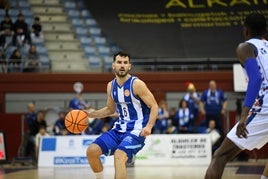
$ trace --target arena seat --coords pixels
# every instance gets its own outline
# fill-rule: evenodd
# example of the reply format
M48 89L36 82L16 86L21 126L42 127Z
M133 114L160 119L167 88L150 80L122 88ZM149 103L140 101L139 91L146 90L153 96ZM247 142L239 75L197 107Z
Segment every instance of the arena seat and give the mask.
M91 18L87 18L85 21L85 25L88 27L97 27L97 23L95 19Z
M91 46L93 43L93 39L89 37L81 37L80 39L81 47L84 48L88 46Z
M83 27L84 25L84 21L81 19L77 18L73 18L71 21L73 27L75 28L79 27Z

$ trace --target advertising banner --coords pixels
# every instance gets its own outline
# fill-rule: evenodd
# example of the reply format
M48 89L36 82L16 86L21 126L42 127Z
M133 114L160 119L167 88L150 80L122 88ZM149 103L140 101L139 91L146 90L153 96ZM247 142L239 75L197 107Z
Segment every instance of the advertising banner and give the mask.
M210 162L211 158L211 140L209 135L205 134L192 134L190 135L151 135L146 138L146 143L144 147L136 156L135 165L139 166L166 165L206 165ZM86 150L87 148L97 136L68 136L46 137L42 138L40 145L38 163L38 167L67 166L89 166L86 156ZM101 156L101 160L104 166L113 166L113 156L105 157L107 156Z

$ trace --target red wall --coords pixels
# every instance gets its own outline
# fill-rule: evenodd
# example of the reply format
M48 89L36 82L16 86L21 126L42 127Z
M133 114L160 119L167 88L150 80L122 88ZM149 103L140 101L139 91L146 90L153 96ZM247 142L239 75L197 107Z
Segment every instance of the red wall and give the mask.
M5 105L4 101L6 92L44 92L48 93L63 92L73 92L73 82L79 81L83 83L85 92L106 92L106 86L107 82L114 78L114 75L110 73L102 73L64 74L56 74L50 73L46 74L26 73L25 74L19 73L12 74L0 74L0 112L4 113L5 109ZM233 91L233 76L232 71L227 71L225 72L177 72L171 73L167 72L155 73L144 73L134 74L143 80L144 80L155 96L157 100L163 99L166 92L179 92L186 90L185 82L190 81L194 83L198 91L200 91L208 88L208 84L209 80L216 80L218 84L218 87L225 91Z

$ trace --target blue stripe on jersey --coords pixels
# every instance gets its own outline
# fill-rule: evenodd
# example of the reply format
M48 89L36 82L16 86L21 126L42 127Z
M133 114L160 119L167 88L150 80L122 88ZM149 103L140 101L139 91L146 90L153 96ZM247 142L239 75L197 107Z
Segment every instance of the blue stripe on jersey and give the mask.
M150 110L140 98L134 95L133 90L133 83L136 78L137 77L131 76L122 86L118 85L115 78L112 82L111 91L111 95L116 104L117 110L119 113L119 120L115 122L113 129L114 129L120 132L133 131L138 131L142 129L148 121L149 117Z
M259 96L257 97L258 105L256 106L253 105L253 106L250 111L251 113L249 117L248 116L248 120L246 124L247 125L252 121L257 114L258 113L261 111L263 105L263 101L264 95L263 96Z

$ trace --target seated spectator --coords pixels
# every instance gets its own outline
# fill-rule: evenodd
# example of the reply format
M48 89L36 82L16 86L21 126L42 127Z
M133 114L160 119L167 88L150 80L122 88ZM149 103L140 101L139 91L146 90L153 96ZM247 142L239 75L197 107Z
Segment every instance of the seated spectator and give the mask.
M39 71L40 67L39 59L39 55L36 49L36 46L32 45L31 45L28 52L26 53L25 58L25 66L24 71L27 72L35 72Z
M14 31L13 42L13 46L21 47L28 43L29 44L31 44L31 39L29 34L28 25L25 21L22 13L19 13L18 16L18 18L14 24Z
M7 72L7 65L6 56L4 50L0 49L0 72Z
M45 41L44 40L44 38L42 30L42 26L40 22L40 18L39 17L35 17L34 20L34 22L32 26L31 33L31 39L33 43L37 43Z
M215 150L219 147L220 143L221 135L219 131L219 130L216 129L216 124L215 120L210 120L209 123L209 125L205 132L205 133L209 133L211 137L212 147L212 152L214 153Z
M191 121L193 120L193 115L190 111L187 105L187 101L183 99L182 99L179 104L179 108L176 113L177 125L177 129L178 133L188 133L192 132L192 128L191 123L192 125Z
M4 19L4 20L1 21L0 32L1 30L0 35L0 44L3 49L5 49L9 46L12 45L12 37L14 33L13 28L13 22L11 20L9 15L7 14Z
M167 122L169 115L169 113L167 108L168 108L167 102L165 100L161 100L159 103L158 115L156 121L153 131L154 134L164 134L167 132L168 124L168 120Z
M46 126L41 125L39 128L39 130L35 137L35 141L36 149L35 147L36 155L36 159L38 159L39 148L41 139L41 137L49 136L48 132L47 134Z
M45 112L41 110L37 112L37 115L36 120L33 121L31 125L30 127L29 125L31 135L34 136L36 136L37 132L38 133L40 126L44 126L47 127L47 124L45 118Z
M68 135L64 133L66 132L66 130L68 134L68 131L66 129L64 121L65 119L66 113L64 111L60 111L58 115L59 115L59 117L56 121L53 127L53 131L54 135Z
M8 67L10 72L14 72L18 71L21 72L22 70L22 65L23 67L22 61L22 57L20 51L17 49L15 49L12 53L10 57L9 58L8 63Z
M90 123L88 127L82 134L91 135L97 135L101 134L104 129L103 128L105 125L104 121L101 119L96 118L94 119L93 119L91 123Z
M177 109L175 107L171 107L169 111L168 126L167 133L169 134L173 134L177 133L177 129L175 128L179 125L178 124L176 117L176 113Z

